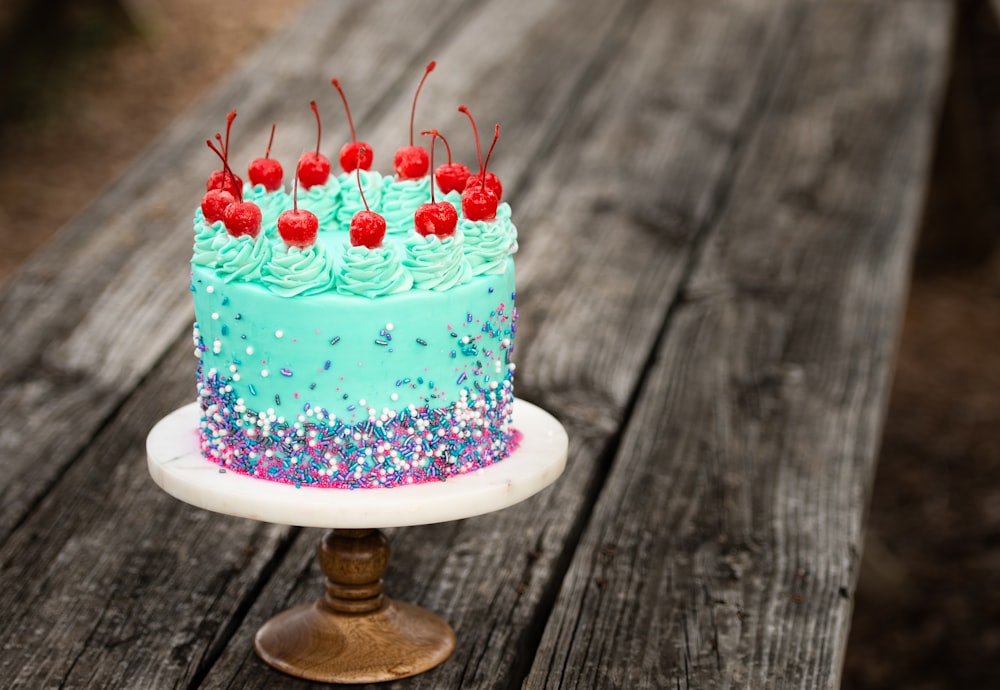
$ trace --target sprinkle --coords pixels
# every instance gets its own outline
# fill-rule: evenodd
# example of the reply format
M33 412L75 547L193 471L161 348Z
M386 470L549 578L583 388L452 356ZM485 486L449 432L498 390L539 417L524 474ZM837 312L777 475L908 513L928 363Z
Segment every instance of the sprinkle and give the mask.
M224 306L228 305L230 301L228 296L224 296L221 302L223 306Z
M269 374L268 370L267 369L263 369L262 371L261 369L260 375L261 377L266 378Z
M330 345L335 345L341 340L341 336L336 336L330 340Z
M460 385L461 384L465 381L466 377L466 372L463 371L456 381L456 385Z
M324 366L324 370L329 370L331 366L331 362L330 360L326 360Z
M242 319L242 315L240 313L236 313L234 317L236 320L240 320Z
M257 392L253 384L249 384L248 388L249 388L250 393L255 396L257 395Z
M281 405L280 396L277 394L276 393L274 397L275 403L275 404L280 406Z
M387 346L388 342L384 340L377 339L373 342L377 345L383 346Z
M391 331L395 328L394 327L393 323L390 322L386 324L385 328L386 330Z
M209 286L206 287L206 292L212 294L210 293L214 293L214 286L209 285Z
M212 320L217 320L219 319L219 315L217 312L213 312L211 315Z
M254 353L254 349L252 346L248 346L245 351L247 355L251 355L251 357Z
M427 342L424 340L420 338L417 338L416 341L419 345L427 347Z
M277 329L274 334L276 338L280 339L283 338L284 334L283 330Z
M288 368L283 368L279 371L281 375L287 377L291 377L294 373Z

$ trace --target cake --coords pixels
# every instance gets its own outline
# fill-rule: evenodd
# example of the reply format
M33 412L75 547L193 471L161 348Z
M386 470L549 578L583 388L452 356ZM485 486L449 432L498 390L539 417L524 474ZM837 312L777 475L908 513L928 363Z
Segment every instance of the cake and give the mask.
M466 191L458 214L453 200L435 201L443 186L424 171L407 190L407 218L397 195L368 193L376 188L400 186L402 180L356 166L372 159L371 149L353 137L343 174L335 176L319 148L302 156L291 189L283 182L281 166L268 155L251 163L248 182L238 181L228 162L228 139L235 112L228 119L225 140L216 135L223 170L210 176L202 206L195 212L191 280L195 312L194 336L201 421L199 429L201 453L222 469L276 482L339 489L372 489L443 480L504 460L516 445L518 434L512 426L514 364L511 360L516 330L514 262L518 236L508 207L482 183ZM390 232L380 211L385 198L394 199ZM430 161L432 167L435 133L431 134Z

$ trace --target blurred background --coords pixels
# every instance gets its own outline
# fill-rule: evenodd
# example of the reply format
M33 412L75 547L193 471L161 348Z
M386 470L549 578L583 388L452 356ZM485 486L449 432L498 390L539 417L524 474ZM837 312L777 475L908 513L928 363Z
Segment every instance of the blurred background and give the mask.
M1000 250L1000 0L956 0L953 64L936 143L935 160L874 494L844 676L844 688L1000 688ZM267 36L294 18L308 0L213 0L5 0L0 6L0 237L0 285L9 280L19 265L128 167L159 134Z

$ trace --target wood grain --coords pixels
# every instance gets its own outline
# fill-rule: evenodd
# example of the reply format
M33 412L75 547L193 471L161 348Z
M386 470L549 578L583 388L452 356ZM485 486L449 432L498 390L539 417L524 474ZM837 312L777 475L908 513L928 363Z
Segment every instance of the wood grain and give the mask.
M143 440L153 422L194 395L185 273L197 184L213 162L194 154L232 106L240 110L234 154L246 160L279 120L278 157L292 159L313 136L309 97L338 113L333 89L315 94L335 73L343 78L359 127L383 162L403 137L411 90L429 58L439 60L419 110L450 136L461 158L472 160L458 101L505 128L496 159L520 229L517 394L554 412L570 430L570 464L561 481L518 507L464 521L394 531L386 593L437 612L455 628L459 644L447 664L391 687L623 687L835 685L847 628L861 527L871 474L946 51L947 3L806 3L757 0L455 3L412 2L318 3L178 124L19 275L0 298L0 322L19 337L0 363L0 449L6 480L0 491L0 679L13 687L307 687L264 666L252 652L254 634L270 616L317 597L324 582L313 553L321 532L265 525L202 512L162 495L144 471ZM346 140L346 124L332 116L323 142ZM134 329L118 329L123 314L134 315Z
M668 327L603 491L567 575L525 687L837 687L858 566L864 506L870 487L929 153L944 73L936 56L945 47L949 8L929 3L807 5L731 193Z

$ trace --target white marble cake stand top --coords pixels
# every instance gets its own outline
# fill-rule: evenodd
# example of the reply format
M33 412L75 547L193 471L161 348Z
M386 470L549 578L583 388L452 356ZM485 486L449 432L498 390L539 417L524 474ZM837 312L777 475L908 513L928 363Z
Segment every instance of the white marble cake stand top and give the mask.
M524 434L518 449L506 459L489 467L447 480L388 489L361 489L351 490L302 487L256 479L233 472L225 472L200 454L197 431L202 413L197 403L188 404L158 421L147 437L148 469L154 481L169 494L189 504L225 514L280 524L334 528L381 528L436 523L488 513L515 504L545 488L561 474L567 457L568 437L562 425L546 411L518 398L514 405L514 427Z

